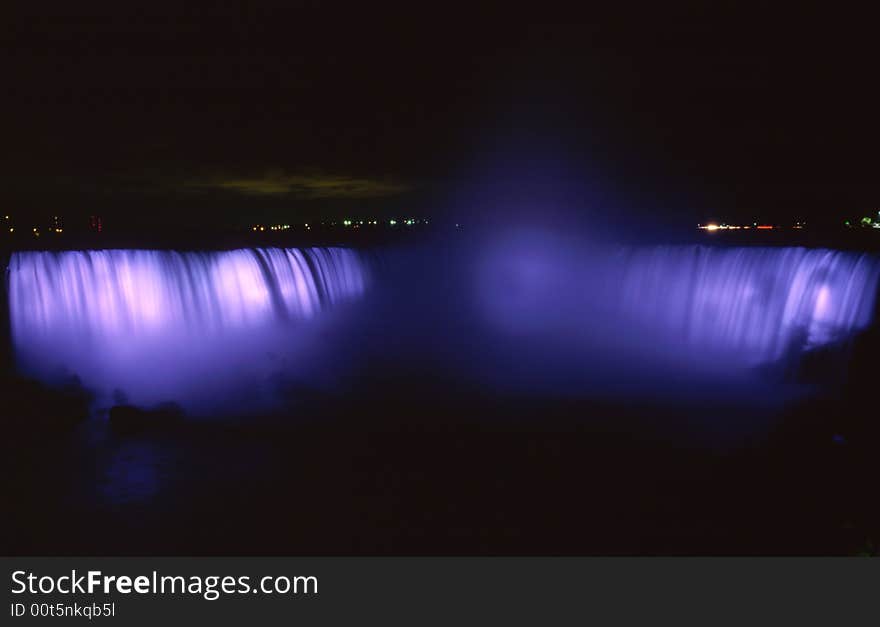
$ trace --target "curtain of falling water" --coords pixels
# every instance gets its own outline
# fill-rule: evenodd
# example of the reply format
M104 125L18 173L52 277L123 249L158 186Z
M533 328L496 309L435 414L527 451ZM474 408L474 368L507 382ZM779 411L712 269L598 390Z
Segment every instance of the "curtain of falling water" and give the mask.
M559 238L515 234L488 249L479 268L475 294L486 324L503 335L507 344L529 345L559 368L586 374L603 372L610 361L639 367L650 376L651 368L677 367L731 374L847 340L872 323L880 273L880 260L874 255L824 249L684 246L616 247L584 244ZM529 372L529 359L521 357L522 371Z
M690 247L661 247L626 250L619 255L620 312L658 334L678 342L682 350L721 350L754 364L781 358L786 352L812 349L848 338L855 332L868 326L873 319L880 264L874 256L822 249L786 248L712 248L694 246Z
M366 266L355 251L338 248L304 249L245 249L222 252L185 253L144 250L115 250L15 253L10 260L8 283L12 339L21 368L42 377L56 373L75 374L94 387L116 386L128 395L153 400L181 400L177 398L162 398L162 394L180 394L183 381L194 387L197 374L224 375L231 377L270 351L284 349L279 330L296 327L296 321L316 317L324 308L360 297L366 287Z

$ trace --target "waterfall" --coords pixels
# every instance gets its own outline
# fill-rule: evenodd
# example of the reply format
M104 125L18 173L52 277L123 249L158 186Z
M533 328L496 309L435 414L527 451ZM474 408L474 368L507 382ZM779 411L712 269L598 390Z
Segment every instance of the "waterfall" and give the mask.
M793 364L804 356L819 349L842 347L873 323L880 270L880 261L875 254L795 247L616 246L563 236L515 231L483 251L474 286L475 301L488 328L497 333L499 349L522 375L518 381L554 378L569 381L569 388L583 389L591 378L604 382L614 375L649 385L665 376L735 378L771 364ZM543 363L542 368L530 368L531 363Z
M342 248L254 249L198 253L139 250L20 252L11 257L8 274L11 331L17 362L22 372L48 380L74 374L92 389L121 392L130 403L203 399L222 406L233 391L240 396L238 407L251 408L253 392L281 373L298 381L342 368L360 372L375 367L371 355L386 359L398 349L395 365L406 369L411 361L434 359L453 376L503 382L520 387L547 382L577 394L604 393L618 380L644 388L665 386L670 378L691 382L701 378L745 380L759 366L796 360L814 350L842 345L873 323L880 272L880 261L873 255L823 249L683 246L616 247L526 235L481 247L475 256L464 250L436 262L437 274L423 275L424 265L400 262L407 280L387 280L371 302L386 306L358 309L363 315L340 326L336 305L358 300L368 285L368 266L358 253Z
M730 357L754 365L845 340L870 324L873 318L880 263L871 255L820 249L788 248L715 248L688 246L639 248L622 251L616 259L619 308L625 318L688 351L722 351Z
M184 386L198 384L200 377L222 375L228 380L245 373L235 371L267 354L285 353L286 332L336 304L357 299L364 292L367 281L366 265L355 251L340 248L244 249L221 252L182 252L146 250L106 250L14 253L9 261L8 284L12 339L21 369L45 378L56 373L75 374L91 387L119 389L127 398L161 401Z

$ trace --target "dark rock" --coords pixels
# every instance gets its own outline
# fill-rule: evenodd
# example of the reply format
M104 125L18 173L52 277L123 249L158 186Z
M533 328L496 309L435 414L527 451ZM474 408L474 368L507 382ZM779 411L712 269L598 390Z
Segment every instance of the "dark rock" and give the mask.
M73 427L88 417L90 404L92 399L91 394L81 386L78 380L72 379L55 386L48 386L34 380L15 376L0 377L0 396L4 403L5 426L19 433L47 434L54 432L62 432Z
M116 405L109 410L109 418L111 429L118 434L131 434L145 431L167 429L180 424L183 419L183 412L179 406L173 403L163 403L153 408L144 409L129 405Z

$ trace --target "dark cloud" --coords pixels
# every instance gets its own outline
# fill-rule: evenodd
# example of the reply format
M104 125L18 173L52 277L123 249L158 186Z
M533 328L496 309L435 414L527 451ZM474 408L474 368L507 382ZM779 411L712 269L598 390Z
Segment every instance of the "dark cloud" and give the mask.
M259 177L240 177L218 178L202 181L194 181L186 183L186 187L219 190L226 190L246 195L269 196L285 195L305 199L359 199L395 196L409 190L409 186L397 181L320 173L295 174L277 173L270 173Z

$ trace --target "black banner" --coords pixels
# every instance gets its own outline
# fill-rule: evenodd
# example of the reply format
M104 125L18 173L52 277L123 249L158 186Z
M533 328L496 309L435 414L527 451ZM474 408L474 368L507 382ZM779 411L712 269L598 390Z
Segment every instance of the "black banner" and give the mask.
M504 623L559 624L596 620L645 624L660 621L687 621L703 625L721 618L743 620L777 620L783 625L802 618L836 624L845 619L871 618L880 564L872 559L564 558L309 558L3 558L5 624L14 625L44 619L76 619L128 625L183 624L239 624L243 622L329 624L373 623L411 625L430 622L496 624Z

